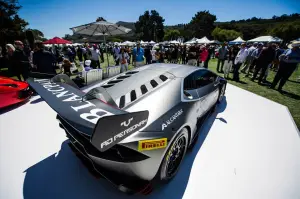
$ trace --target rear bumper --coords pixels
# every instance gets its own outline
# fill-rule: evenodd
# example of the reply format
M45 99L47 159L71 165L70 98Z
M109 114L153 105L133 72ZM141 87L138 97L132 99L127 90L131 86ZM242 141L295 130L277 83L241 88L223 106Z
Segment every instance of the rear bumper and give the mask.
M65 130L70 142L71 147L73 150L80 158L82 160L90 165L89 167L112 183L120 189L119 187L122 186L134 191L134 192L138 192L143 189L148 185L155 175L148 175L147 170L148 163L150 158L146 156L140 156L141 159L137 161L125 162L118 161L112 159L116 158L113 152L103 153L100 152L92 146L89 140L87 135L83 135L80 133L72 131L65 120L58 116L57 120L58 119L61 127Z
M94 175L95 172L103 177L111 183L118 189L121 191L131 193L135 193L139 192L143 193L144 190L150 185L150 181L144 180L142 180L138 178L115 172L100 165L95 163L89 156L82 148L82 147L78 142L74 142L70 140L70 144L69 144L74 153L82 160L84 164L92 173Z

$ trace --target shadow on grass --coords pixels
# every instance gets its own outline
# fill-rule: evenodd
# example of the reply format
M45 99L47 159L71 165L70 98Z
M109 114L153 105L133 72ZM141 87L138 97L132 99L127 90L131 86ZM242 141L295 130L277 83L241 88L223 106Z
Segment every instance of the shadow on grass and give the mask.
M300 100L300 96L296 94L285 91L282 91L281 94L288 97L298 100Z
M227 80L229 80L233 82L236 82L242 84L247 84L249 83L239 80L240 81L236 81L231 78L227 78Z
M300 81L288 80L287 81L294 83L300 84Z

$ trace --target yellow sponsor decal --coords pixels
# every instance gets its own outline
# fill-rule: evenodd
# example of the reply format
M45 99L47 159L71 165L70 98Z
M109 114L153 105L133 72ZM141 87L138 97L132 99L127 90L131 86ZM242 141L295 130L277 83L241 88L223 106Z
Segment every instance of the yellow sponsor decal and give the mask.
M138 151L150 150L164 148L167 146L167 138L163 138L159 139L147 140L139 141L138 147Z

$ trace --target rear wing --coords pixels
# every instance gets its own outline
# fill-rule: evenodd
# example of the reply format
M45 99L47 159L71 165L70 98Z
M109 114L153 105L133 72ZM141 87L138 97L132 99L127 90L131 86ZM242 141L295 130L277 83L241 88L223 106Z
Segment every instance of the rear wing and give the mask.
M94 95L90 96L78 89L74 82L67 76L60 75L54 77L51 79L47 79L29 78L27 81L32 88L45 100L48 105L77 130L82 132L91 136L91 142L99 151L105 151L135 132L146 126L149 113L148 111L129 113L125 111L106 103L100 98ZM106 92L104 96L109 95Z

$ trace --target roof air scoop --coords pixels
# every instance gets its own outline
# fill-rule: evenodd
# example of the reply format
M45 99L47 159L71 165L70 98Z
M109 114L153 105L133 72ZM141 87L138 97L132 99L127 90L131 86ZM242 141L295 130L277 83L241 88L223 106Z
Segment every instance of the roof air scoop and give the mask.
M82 97L82 101L88 101L94 99L98 99L104 102L113 106L118 107L114 100L112 98L106 90L106 89L101 87L97 87L92 89L83 96Z

